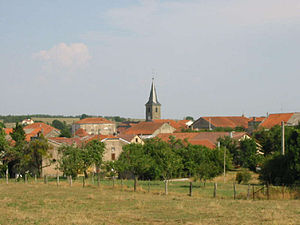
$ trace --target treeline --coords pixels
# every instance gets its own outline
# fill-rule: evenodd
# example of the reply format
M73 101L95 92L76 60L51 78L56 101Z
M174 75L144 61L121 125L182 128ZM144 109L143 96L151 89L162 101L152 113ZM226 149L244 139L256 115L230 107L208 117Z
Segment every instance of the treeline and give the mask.
M30 114L26 115L0 115L0 120L3 120L3 123L19 123L26 119L37 118L78 118L83 119L89 117L102 117L104 116L100 116L90 115L84 114L72 116L73 115L68 116L62 115L58 115L40 114ZM107 119L110 120L117 122L123 122L129 120L128 118L124 118L119 116L105 116L103 117Z
M29 114L27 115L0 115L0 120L3 120L4 123L19 123L26 119L29 119L33 117L38 118L78 118L81 116L71 116L57 115L39 114Z

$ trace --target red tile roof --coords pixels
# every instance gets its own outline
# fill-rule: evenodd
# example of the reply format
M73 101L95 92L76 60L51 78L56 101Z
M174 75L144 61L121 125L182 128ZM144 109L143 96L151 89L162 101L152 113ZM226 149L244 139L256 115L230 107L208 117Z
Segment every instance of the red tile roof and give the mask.
M155 122L159 122L168 123L177 130L174 132L179 132L183 129L185 129L189 127L185 124L190 121L188 120L179 120L177 121L169 119L157 119L153 121Z
M74 123L79 124L111 124L115 123L111 121L101 117L95 117L91 118L87 118L80 120Z
M50 140L63 144L68 145L76 144L74 145L79 146L82 144L82 140L81 139L77 137L73 138L59 137L51 137L47 139Z
M7 135L8 135L13 132L13 128L4 128L4 130L6 134Z
M134 134L121 134L116 137L118 137L123 139L129 142L130 142L137 136Z
M146 121L148 122L139 122L139 123L134 125L126 130L125 133L125 134L146 135L150 135L152 134L164 124L164 122L150 121Z
M251 122L255 120L257 122L261 122L267 118L265 117L252 117L249 119L249 123L251 120Z
M88 136L88 134L83 128L79 128L75 133L75 136L82 137Z
M36 129L40 128L43 132L42 132L44 136L48 135L51 131L55 131L59 132L59 130L47 124L43 123L32 123L34 124L30 124L24 127L24 130L29 129L27 130L32 129Z
M290 118L295 114L293 113L281 113L279 114L271 114L258 126L266 128L271 128L276 125L280 125L283 120L286 124L288 122Z
M172 136L176 138L177 139L183 140L187 139L188 142L195 145L203 145L209 148L215 148L218 138L228 136L230 135L230 132L196 132L194 133L176 133L162 134L158 134L157 137L162 139L164 141L169 141L169 137ZM245 135L246 135L246 132L232 132L233 138L235 139L239 139Z
M241 116L230 116L226 117L201 117L208 122L210 122L213 126L218 127L231 127L229 128L241 127L248 128L248 123L249 119L247 117Z

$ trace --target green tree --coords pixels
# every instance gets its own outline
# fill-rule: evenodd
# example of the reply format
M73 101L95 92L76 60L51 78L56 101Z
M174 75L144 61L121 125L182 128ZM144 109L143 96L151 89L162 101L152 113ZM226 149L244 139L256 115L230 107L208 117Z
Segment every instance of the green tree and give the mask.
M226 137L219 138L218 141L220 142L220 146L223 147L224 147L229 150L230 154L231 154L234 165L238 166L239 165L241 164L241 151L238 145L238 141L228 136L224 136Z
M70 146L64 145L59 148L59 153L61 154L61 158L58 160L59 166L59 170L61 170L65 175L75 177L81 172L83 172L84 168L84 163L82 159L83 154L82 153L81 149L74 146L75 145Z
M43 160L46 160L50 158L50 155L48 150L50 149L47 139L46 140L42 134L40 137L30 142L28 150L21 160L25 160L27 161L23 163L28 165L27 166L27 167L30 172L40 177L42 171L43 165ZM44 166L48 166L50 165L46 165Z
M56 129L63 130L66 126L64 123L58 120L53 120L52 122L52 126L56 128Z
M258 164L260 164L262 161L262 156L258 154L257 153L257 147L256 142L252 139L245 139L240 141L240 165L245 168L249 168L250 170L255 171Z
M273 154L268 156L262 166L260 173L260 178L262 181L276 185L291 185L295 184L300 185L300 131L295 129L288 133L286 145L286 150L285 155L281 155L278 151Z
M168 192L168 180L173 177L173 175L178 173L178 172L183 166L181 157L176 154L172 149L169 144L159 139L155 138L146 141L144 146L145 152L148 155L154 160L154 164L152 164L152 169L154 169L158 170L160 175L163 179L165 182L165 194L169 193Z
M96 166L97 170L98 171L103 161L103 154L105 150L105 144L102 142L98 140L93 140L89 142L81 149L82 153L83 167L83 171L86 177L88 176L87 173L87 169L94 165Z
M145 153L143 145L139 144L131 143L133 144L126 145L123 147L123 151L119 157L118 161L117 162L117 167L121 173L128 172L132 173L134 177L134 189L136 192L137 184L137 180L146 173L147 170L149 170L153 162L151 158Z

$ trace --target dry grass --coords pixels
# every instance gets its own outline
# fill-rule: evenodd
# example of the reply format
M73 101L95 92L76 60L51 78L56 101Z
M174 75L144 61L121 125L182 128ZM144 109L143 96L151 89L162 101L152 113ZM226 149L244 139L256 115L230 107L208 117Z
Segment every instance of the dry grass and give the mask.
M53 224L57 225L64 224L234 224L300 224L300 200L260 200L256 201L248 200L235 200L218 198L214 199L204 193L199 193L199 190L195 191L193 197L189 197L185 194L180 192L171 192L168 196L163 195L161 190L155 189L149 193L145 191L145 188L135 194L132 189L124 187L122 192L118 185L114 189L110 186L102 185L100 189L95 186L89 185L85 188L82 188L81 184L74 182L74 186L70 187L64 182L57 188L54 182L47 185L41 183L33 184L13 183L7 184L0 182L0 224Z
M70 125L74 123L75 122L80 120L80 118L69 118L65 117L67 118L63 117L51 118L46 118L32 117L32 120L37 121L42 121L42 122L51 124L53 121L54 120L58 120L62 122L66 122L66 124Z

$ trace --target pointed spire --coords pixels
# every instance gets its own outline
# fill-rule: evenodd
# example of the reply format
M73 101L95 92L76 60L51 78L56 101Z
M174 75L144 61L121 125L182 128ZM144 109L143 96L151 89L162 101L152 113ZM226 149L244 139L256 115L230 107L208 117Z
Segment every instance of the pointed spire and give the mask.
M152 79L152 82L150 94L148 102L145 104L156 104L160 105L160 103L158 101L156 90L154 83L154 76Z

